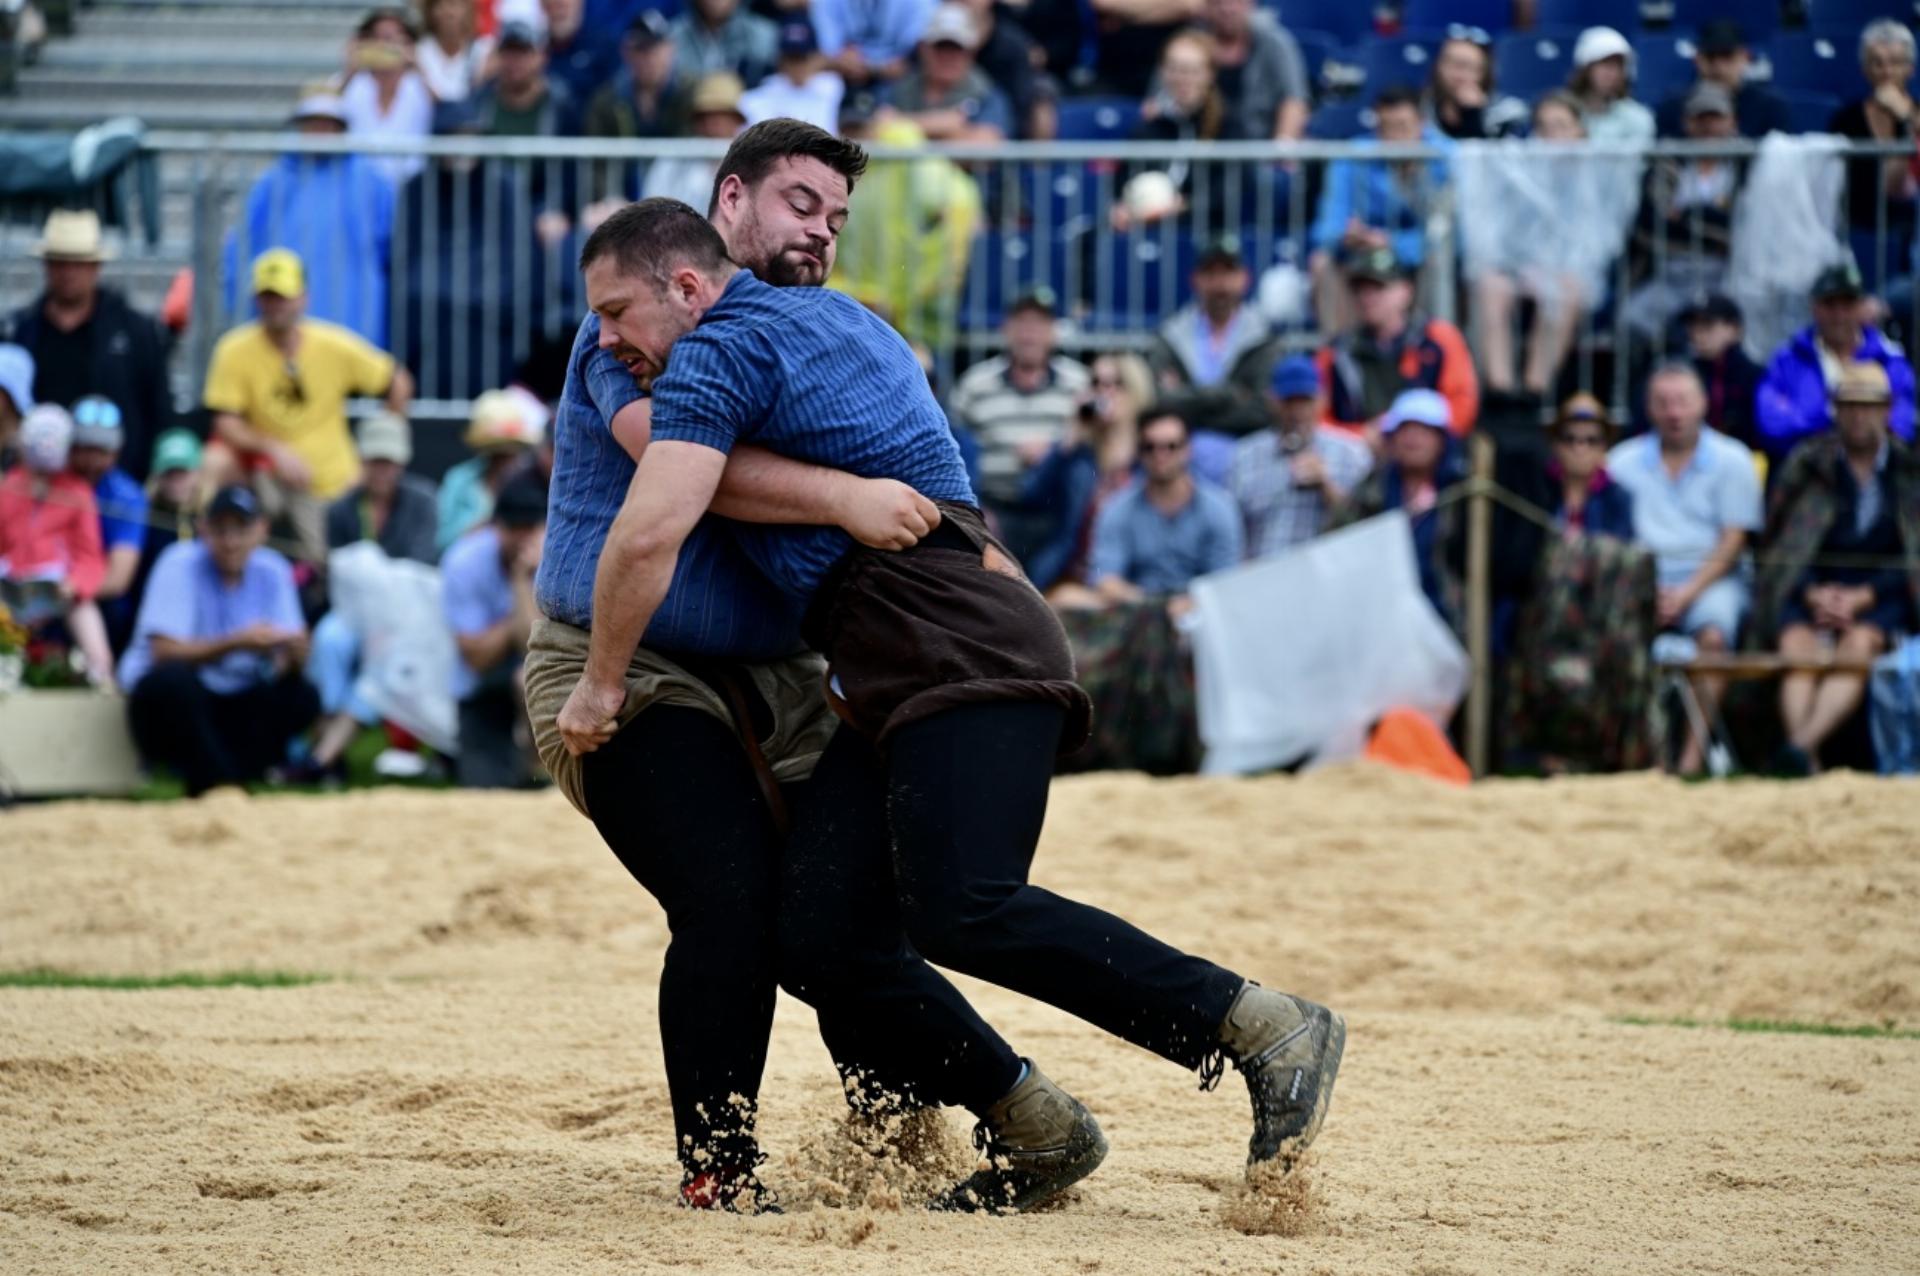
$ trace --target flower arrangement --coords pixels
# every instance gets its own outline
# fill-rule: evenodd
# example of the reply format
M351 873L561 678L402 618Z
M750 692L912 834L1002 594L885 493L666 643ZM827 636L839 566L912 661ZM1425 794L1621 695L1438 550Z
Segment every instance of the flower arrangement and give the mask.
M0 603L0 694L6 694L23 688L63 688L89 685L83 670L77 663L77 652L34 636L14 615L4 603Z

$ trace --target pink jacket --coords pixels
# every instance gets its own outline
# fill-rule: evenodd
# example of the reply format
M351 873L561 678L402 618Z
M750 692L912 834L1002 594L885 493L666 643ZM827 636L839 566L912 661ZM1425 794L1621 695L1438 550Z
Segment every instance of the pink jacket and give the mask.
M20 464L0 478L0 559L5 577L16 580L44 579L64 580L78 599L93 599L105 576L106 566L95 494L83 479L65 472L50 477L44 500L34 500L35 475Z

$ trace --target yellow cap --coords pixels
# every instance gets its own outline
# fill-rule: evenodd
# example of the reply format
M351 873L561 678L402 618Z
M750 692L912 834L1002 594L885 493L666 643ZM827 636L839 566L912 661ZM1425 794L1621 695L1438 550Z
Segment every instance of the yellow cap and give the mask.
M303 265L299 256L289 249L277 248L262 253L254 262L252 273L253 290L255 294L268 293L290 298L302 296L306 290Z

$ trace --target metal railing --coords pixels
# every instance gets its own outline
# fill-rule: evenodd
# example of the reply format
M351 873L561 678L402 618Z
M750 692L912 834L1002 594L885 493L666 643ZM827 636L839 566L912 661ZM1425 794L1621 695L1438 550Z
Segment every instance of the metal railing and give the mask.
M1420 309L1474 332L1479 291L1460 271L1463 234L1449 185L1461 148L1368 143L1025 143L906 151L875 146L868 176L856 191L835 280L928 347L941 375L999 348L999 320L1021 292L1042 286L1055 296L1068 350L1138 348L1188 299L1192 266L1213 238L1234 237L1247 260L1258 306L1292 345L1313 345L1322 335L1329 286L1317 261L1329 246L1325 221L1330 183L1377 206L1355 206L1362 221L1386 216L1402 247L1418 256ZM666 187L692 200L725 144L698 140L432 138L398 142L312 136L153 133L146 147L161 161L172 235L160 253L187 257L199 280L184 358L196 378L218 334L245 318L245 263L280 241L306 251L317 314L347 322L391 348L419 377L422 398L452 407L480 390L502 383L543 347L566 345L583 310L575 259L597 206ZM1630 390L1628 349L1658 355L1674 343L1670 306L1640 305L1648 283L1672 277L1679 293L1739 282L1727 278L1722 210L1707 201L1670 219L1642 211L1597 295L1581 297L1569 362L1572 380L1624 409ZM1898 205L1863 166L1902 162L1913 156L1900 144L1844 144L1841 160L1857 178L1842 185L1840 230L1826 249L1848 244L1872 286L1894 297L1920 333L1920 302L1909 282L1912 273L1912 205ZM1647 170L1680 172L1667 189L1687 188L1686 165L1710 162L1731 172L1737 191L1760 152L1755 143L1662 143L1645 150L1543 143L1484 143L1506 155L1614 164L1637 183ZM1151 168L1166 172L1180 195L1177 210L1151 221L1122 216L1129 179ZM342 156L396 177L388 203L361 197L342 175ZM1845 185L1878 191L1874 209L1848 207ZM0 226L0 257L25 229ZM1647 312L1663 322L1636 331Z

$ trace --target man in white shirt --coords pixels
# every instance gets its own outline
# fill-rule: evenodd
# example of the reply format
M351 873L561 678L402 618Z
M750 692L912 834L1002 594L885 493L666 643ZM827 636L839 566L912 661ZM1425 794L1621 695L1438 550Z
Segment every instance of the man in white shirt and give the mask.
M740 105L749 126L767 119L787 117L802 120L837 136L840 105L845 92L845 82L838 73L828 69L810 21L801 13L780 24L775 73L742 97Z

